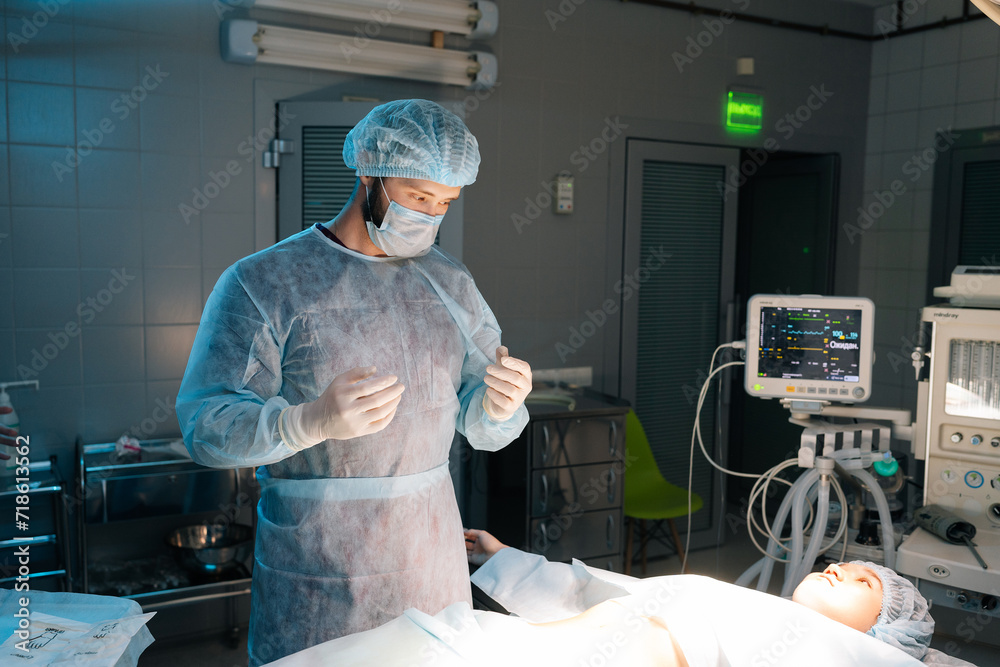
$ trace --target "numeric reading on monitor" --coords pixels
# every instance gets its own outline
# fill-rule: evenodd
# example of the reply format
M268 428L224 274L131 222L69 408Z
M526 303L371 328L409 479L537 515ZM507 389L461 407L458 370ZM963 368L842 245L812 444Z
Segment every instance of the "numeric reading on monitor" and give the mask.
M822 380L858 383L859 379L861 323L861 311L855 309L766 307L760 309L760 324L758 377L807 380Z

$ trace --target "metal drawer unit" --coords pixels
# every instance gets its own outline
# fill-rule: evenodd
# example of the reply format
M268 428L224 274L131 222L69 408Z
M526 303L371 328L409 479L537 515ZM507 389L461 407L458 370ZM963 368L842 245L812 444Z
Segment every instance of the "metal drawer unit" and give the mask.
M625 417L628 405L609 397L588 393L577 396L574 410L561 405L528 403L531 421L517 440L498 452L481 455L487 469L485 490L471 502L486 503L486 528L504 542L530 552L541 554L554 561L566 561L576 558L603 568L621 570L623 545L623 490L625 463Z

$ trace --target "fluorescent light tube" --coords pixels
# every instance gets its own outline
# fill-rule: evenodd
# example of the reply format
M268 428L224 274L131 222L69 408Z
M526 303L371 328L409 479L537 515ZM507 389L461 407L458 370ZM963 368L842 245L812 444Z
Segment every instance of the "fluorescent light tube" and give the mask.
M301 13L367 23L372 22L385 26L393 25L432 31L442 31L466 36L472 39L484 39L495 35L498 25L498 6L491 0L279 0L226 0L230 5Z
M245 19L224 20L220 27L220 45L224 61L245 64L263 63L337 71L366 75L394 77L460 86L471 89L489 89L496 83L497 59L492 53L448 50L368 39L360 40L355 36L316 32L263 24Z

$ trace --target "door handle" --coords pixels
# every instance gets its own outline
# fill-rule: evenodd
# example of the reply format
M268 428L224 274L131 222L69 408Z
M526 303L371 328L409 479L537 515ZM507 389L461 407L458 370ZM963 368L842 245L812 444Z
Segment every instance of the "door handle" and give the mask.
M545 464L547 461L548 452L550 444L550 439L548 425L544 424L542 425L543 441L543 449L541 455L541 463Z
M546 522L542 521L536 527L535 539L533 540L534 553L543 554L548 550Z
M606 528L606 538L608 550L614 548L614 541L615 523L613 514L609 514L607 519Z
M616 495L616 489L617 477L615 469L612 467L610 470L607 497L609 503L614 503Z
M616 454L617 448L617 422L613 420L610 423L610 434L609 453L612 458L614 458Z
M541 512L547 512L547 504L549 493L549 488L547 474L543 473L541 477L541 485L542 487L540 509Z

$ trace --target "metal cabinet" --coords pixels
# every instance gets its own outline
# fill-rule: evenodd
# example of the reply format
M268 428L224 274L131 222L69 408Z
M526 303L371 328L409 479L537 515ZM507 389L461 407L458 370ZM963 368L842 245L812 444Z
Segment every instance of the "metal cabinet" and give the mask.
M486 468L485 483L473 500L485 504L486 528L504 542L530 552L542 554L552 561L566 561L576 558L602 568L621 571L623 560L623 500L626 403L596 394L576 396L574 408L544 403L529 403L530 422L518 439L499 452L480 455Z

